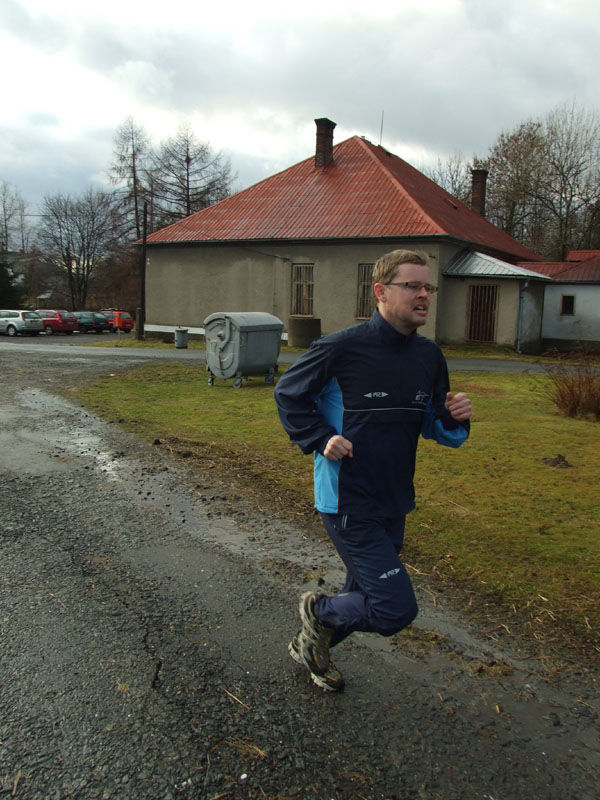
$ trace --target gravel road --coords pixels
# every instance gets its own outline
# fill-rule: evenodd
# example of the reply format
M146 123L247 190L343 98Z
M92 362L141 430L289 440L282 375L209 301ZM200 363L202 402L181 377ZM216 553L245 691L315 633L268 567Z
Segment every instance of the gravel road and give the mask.
M60 389L153 357L136 352L59 347L15 341L0 343L0 444L2 479L0 483L0 794L30 800L77 798L154 800L238 798L320 800L599 800L600 754L597 689L592 676L576 669L551 681L504 631L485 632L446 607L444 594L416 584L422 613L411 630L387 639L358 634L334 652L347 681L345 692L331 696L318 690L287 654L287 644L297 627L296 597L323 576L325 591L334 589L342 573L331 549L306 531L251 508L207 471L199 472L60 397Z

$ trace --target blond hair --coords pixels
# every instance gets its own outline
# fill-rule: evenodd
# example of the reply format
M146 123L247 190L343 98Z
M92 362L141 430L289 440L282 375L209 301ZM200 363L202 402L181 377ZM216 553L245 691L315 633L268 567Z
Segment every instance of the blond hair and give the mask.
M385 284L390 282L395 276L398 266L404 263L410 263L429 266L425 253L401 249L397 249L386 254L379 258L374 266L373 273L373 284L378 283Z

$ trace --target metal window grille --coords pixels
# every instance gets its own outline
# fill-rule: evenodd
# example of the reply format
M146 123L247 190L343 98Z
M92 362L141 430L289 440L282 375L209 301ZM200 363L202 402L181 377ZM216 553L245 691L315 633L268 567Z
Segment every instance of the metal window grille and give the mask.
M373 263L358 264L357 298L356 309L356 318L369 318L372 314L375 303L375 299L372 288Z
M565 315L569 316L574 315L575 311L575 295L561 295L561 315Z
M471 285L469 291L468 341L480 343L494 344L495 340L497 297L498 285Z
M314 278L314 264L292 264L292 288L291 311L291 315L309 316L313 316Z

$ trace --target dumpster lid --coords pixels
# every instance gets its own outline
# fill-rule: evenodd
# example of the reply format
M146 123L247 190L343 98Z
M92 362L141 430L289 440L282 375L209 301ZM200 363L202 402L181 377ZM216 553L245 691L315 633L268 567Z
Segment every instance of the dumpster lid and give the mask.
M203 325L205 328L215 324L222 323L227 319L240 330L246 331L253 330L283 330L283 323L280 319L273 315L265 312L216 312L205 318Z

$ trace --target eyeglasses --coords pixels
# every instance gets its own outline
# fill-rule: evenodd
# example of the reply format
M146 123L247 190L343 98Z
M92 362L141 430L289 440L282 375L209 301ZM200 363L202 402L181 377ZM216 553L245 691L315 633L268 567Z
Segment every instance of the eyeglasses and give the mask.
M399 286L408 290L416 294L423 289L429 294L435 294L439 289L434 285L426 283L425 284L417 282L390 282L383 285L390 286Z

